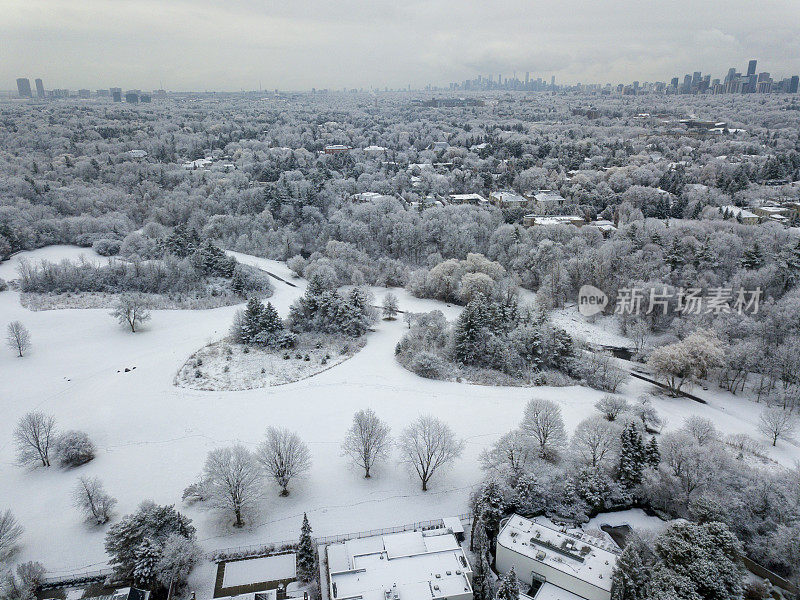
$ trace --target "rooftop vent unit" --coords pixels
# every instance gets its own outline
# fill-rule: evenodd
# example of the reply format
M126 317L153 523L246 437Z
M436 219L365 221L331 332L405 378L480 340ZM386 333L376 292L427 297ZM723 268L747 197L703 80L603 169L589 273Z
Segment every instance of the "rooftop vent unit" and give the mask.
M545 559L546 555L547 554L543 551L539 551L538 553L537 551L536 558L537 560L542 561Z

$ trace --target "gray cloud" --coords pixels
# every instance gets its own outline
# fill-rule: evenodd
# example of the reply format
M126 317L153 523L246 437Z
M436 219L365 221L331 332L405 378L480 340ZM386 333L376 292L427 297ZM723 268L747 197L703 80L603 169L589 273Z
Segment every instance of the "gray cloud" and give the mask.
M49 87L104 87L114 85L151 88L163 81L169 89L252 89L259 85L281 88L399 86L458 81L478 75L556 75L559 81L607 82L665 79L700 69L722 77L731 65L743 70L749 58L759 58L759 68L779 76L798 72L800 5L796 0L703 2L695 0L629 1L577 1L507 0L496 2L410 0L405 2L340 0L280 1L230 0L3 0L3 18L0 24L0 87L11 87L16 76L42 77Z

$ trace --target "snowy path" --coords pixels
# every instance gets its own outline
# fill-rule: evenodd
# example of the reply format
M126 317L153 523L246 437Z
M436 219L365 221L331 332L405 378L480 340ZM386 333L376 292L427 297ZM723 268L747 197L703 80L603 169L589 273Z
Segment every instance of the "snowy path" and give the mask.
M481 450L520 421L525 403L534 395L560 402L568 429L593 412L593 405L603 394L584 388L496 388L426 380L405 371L394 361L394 347L406 327L401 320L379 323L362 352L342 364L309 379L279 387L235 392L202 392L173 387L173 375L194 350L227 334L236 306L200 311L154 311L152 320L142 332L133 336L117 326L105 310L70 310L30 312L20 306L17 292L0 292L0 322L21 319L31 330L33 346L29 356L19 360L7 351L0 354L0 507L11 507L26 530L20 560L41 560L54 575L100 567L107 562L102 542L105 529L87 527L71 504L70 495L78 475L98 475L118 501L117 514L130 513L143 498L177 506L194 520L205 550L296 538L304 511L318 536L384 527L465 512L470 489L482 478L477 458ZM183 488L196 480L209 449L237 441L255 448L270 424L296 429L312 450L314 464L308 478L294 486L288 499L270 489L252 526L233 532L211 512L179 505ZM368 481L349 468L338 447L355 410L371 406L397 433L423 411L447 420L468 445L462 458L435 480L426 494L395 458ZM99 447L98 458L72 473L59 468L27 470L15 466L11 434L18 417L34 408L54 414L61 429L85 429ZM711 417L725 433L744 431L753 435L758 411L751 402L719 394L708 406L682 399L659 398L654 405L677 428L685 416L698 413ZM281 262L237 255L240 260L266 269L298 285L297 289L276 281L272 302L284 316L304 287ZM402 310L422 311L439 308L452 320L460 308L410 297L404 290L394 290ZM92 251L61 247L24 253L32 257L73 257ZM781 442L771 455L788 466L800 457L798 448ZM648 387L642 382L633 382L625 392L633 399ZM0 277L13 279L13 264L0 264ZM375 289L377 301L386 290Z

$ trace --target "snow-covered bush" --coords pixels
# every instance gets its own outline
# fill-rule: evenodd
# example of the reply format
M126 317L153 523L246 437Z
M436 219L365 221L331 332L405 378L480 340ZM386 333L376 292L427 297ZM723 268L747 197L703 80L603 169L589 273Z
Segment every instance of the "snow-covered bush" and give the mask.
M82 431L70 430L59 435L55 443L54 450L61 466L68 467L76 467L89 462L95 458L96 449L95 446L86 433Z
M410 364L410 370L419 376L430 379L441 379L449 370L447 363L438 355L434 353L426 351L421 351L415 355Z
M95 252L101 256L109 257L110 256L115 256L119 254L122 243L118 240L110 239L100 239L93 243L92 247Z

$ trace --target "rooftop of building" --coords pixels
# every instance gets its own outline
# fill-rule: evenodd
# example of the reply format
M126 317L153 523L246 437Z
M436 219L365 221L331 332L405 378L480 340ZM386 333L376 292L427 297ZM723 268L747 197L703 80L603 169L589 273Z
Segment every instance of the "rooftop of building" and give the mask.
M498 537L498 544L506 548L602 589L610 591L613 571L617 556L613 550L613 543L592 536L578 530L559 530L539 519L530 520L514 514L504 525Z
M463 551L455 537L447 527L428 531L412 531L351 540L327 546L328 569L330 574L332 598L336 600L351 598L360 598L364 600L415 600L445 598L471 591L468 575L470 568Z

